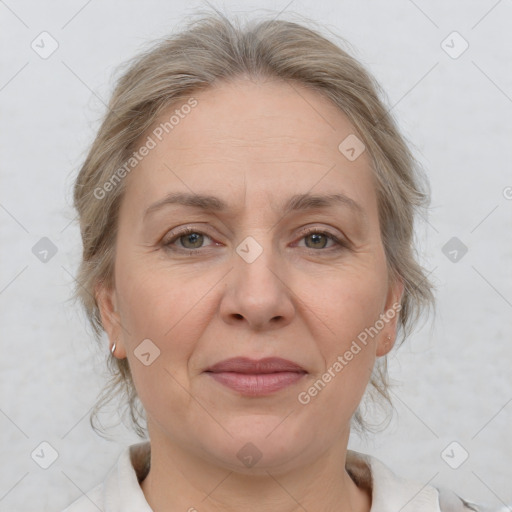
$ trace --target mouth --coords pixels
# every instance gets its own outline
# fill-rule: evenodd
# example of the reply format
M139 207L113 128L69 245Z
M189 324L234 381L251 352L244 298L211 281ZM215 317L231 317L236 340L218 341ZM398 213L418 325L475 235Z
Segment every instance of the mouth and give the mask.
M274 393L296 383L308 373L301 366L291 361L280 358L267 358L256 360L243 357L239 357L222 361L207 369L205 373L217 382L243 395L250 396L262 396Z

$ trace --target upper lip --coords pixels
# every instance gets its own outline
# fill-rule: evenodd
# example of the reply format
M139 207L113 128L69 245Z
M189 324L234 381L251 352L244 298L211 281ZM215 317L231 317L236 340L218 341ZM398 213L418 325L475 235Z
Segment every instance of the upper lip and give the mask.
M236 357L221 361L206 369L205 371L214 373L225 372L232 372L250 374L261 374L281 372L288 372L307 373L300 365L288 360L276 357L269 357L257 360L244 357Z

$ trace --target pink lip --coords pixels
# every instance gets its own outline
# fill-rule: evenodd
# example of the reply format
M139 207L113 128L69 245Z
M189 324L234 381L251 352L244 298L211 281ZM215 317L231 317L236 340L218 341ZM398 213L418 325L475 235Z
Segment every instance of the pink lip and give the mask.
M270 394L286 387L296 382L304 376L307 372L297 364L291 361L280 358L266 358L258 360L254 360L243 357L239 357L222 361L207 369L206 372L218 382L236 391L246 395L254 396Z
M235 357L217 363L206 370L207 371L216 373L221 372L232 372L252 374L260 374L282 372L305 372L304 368L293 362L285 359L274 357L270 357L256 360L245 357Z

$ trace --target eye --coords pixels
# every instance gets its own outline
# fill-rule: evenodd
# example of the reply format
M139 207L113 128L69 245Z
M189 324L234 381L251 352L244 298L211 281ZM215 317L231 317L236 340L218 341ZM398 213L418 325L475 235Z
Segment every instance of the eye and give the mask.
M192 227L187 227L176 233L172 234L170 238L164 240L162 244L167 250L191 254L201 252L198 250L209 246L204 244L205 240L213 240L208 235ZM300 241L305 240L305 248L313 251L317 251L323 249L335 251L348 248L348 244L332 233L318 228L308 228L302 232L302 236ZM214 242L208 245L215 245L218 243ZM332 244L328 247L329 242Z
M169 239L164 241L163 245L170 250L181 250L187 252L195 252L195 250L204 247L203 243L205 239L211 239L209 236L191 227L188 227L175 234ZM175 246L175 242L180 242Z
M324 231L318 228L310 228L304 231L303 231L301 240L305 240L305 244L306 248L315 250L320 249L325 249L329 241L333 243L327 249L340 250L338 249L348 248L347 243L341 240L335 235L327 231Z

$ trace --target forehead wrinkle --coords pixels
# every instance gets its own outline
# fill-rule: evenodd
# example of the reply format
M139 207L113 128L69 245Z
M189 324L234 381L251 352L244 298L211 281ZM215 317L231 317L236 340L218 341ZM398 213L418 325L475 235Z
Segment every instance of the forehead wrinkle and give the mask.
M216 148L221 144L228 144L237 147L242 147L263 146L269 142L279 144L279 148L282 149L282 144L285 143L289 144L294 143L302 147L309 146L315 146L321 149L328 149L331 147L324 143L320 143L313 140L287 135L275 135L277 136L253 137L249 137L244 138L236 137L229 137L215 138L211 141L202 139L201 143L194 142L187 144L180 141L179 145L169 147L171 151L190 150L196 150L202 147L207 149Z
M296 211L307 211L323 209L334 206L343 206L366 220L367 215L365 209L353 199L342 193L320 194L307 193L295 194L288 198L285 202L278 206L275 201L271 201L271 208L283 215ZM204 211L215 212L225 212L233 209L228 201L211 194L205 194L185 192L171 192L161 199L149 206L145 211L144 217L167 206L174 205L180 205ZM244 200L246 191L245 182L244 183Z

